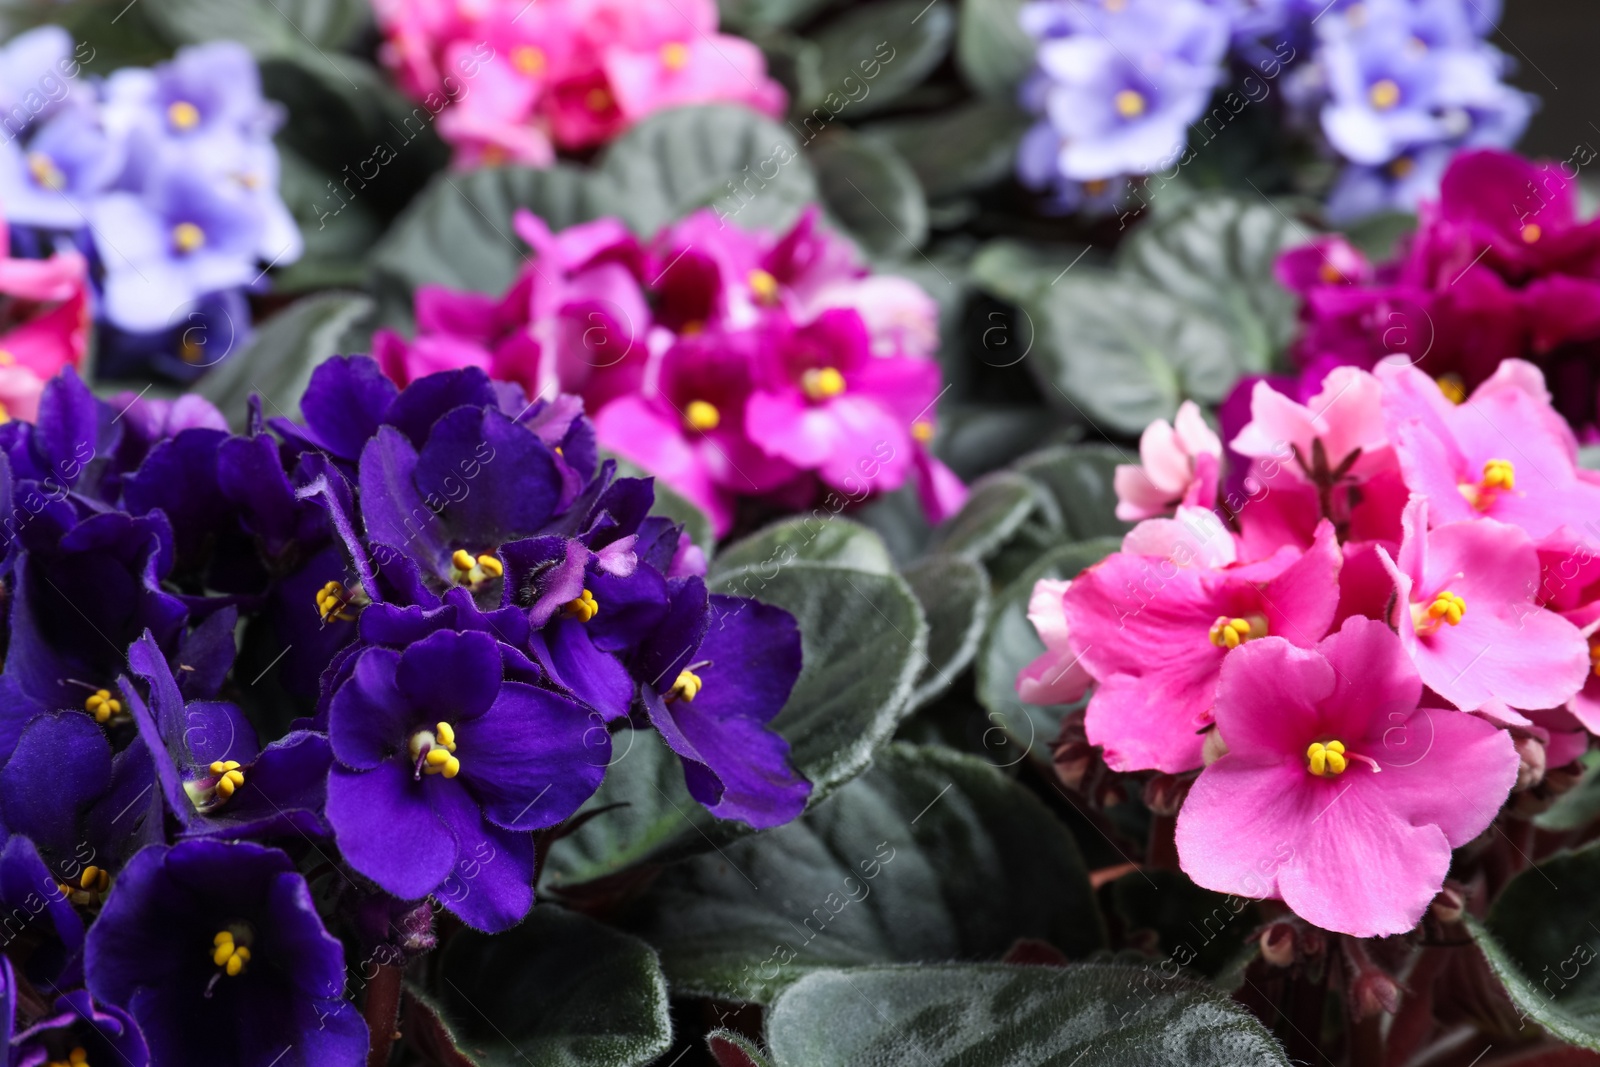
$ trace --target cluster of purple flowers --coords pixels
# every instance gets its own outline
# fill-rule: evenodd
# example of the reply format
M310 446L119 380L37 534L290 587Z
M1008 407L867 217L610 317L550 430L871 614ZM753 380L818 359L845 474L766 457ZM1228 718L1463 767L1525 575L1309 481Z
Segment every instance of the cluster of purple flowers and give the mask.
M1383 210L1411 210L1434 191L1451 155L1468 147L1509 147L1523 131L1536 100L1502 82L1508 58L1484 40L1495 24L1499 5L1444 0L1032 0L1023 10L1022 27L1038 41L1037 68L1023 90L1023 103L1041 118L1024 139L1018 160L1019 177L1031 187L1048 190L1062 210L1109 208L1126 194L1128 178L1165 171L1190 161L1189 129L1204 122L1210 138L1246 107L1263 103L1272 92L1268 83L1284 73L1282 118L1291 131L1320 129L1324 149L1346 164L1330 196L1329 215L1344 220ZM1239 83L1228 89L1231 69Z
M278 192L279 159L271 138L282 119L281 108L263 98L256 61L241 44L214 42L183 49L171 61L152 68L123 68L102 79L85 75L94 52L75 51L71 36L49 25L14 39L0 57L6 84L0 88L0 200L23 245L42 249L73 244L92 257L100 293L100 318L116 331L112 347L130 359L166 353L162 369L190 378L221 357L205 350L205 326L224 314L233 324L228 336L248 325L242 293L261 284L263 265L292 263L302 252L302 237Z
M801 667L796 621L777 607L707 592L703 555L678 526L653 515L650 481L616 477L575 397L539 402L471 367L421 378L400 390L366 357L338 357L317 368L301 404L304 421L263 420L258 401L239 435L204 400L101 402L68 370L46 387L37 422L0 425L0 515L5 515L6 661L0 676L0 991L26 1062L65 1061L79 1048L96 1063L328 1065L363 1062L368 1030L344 991L346 952L398 960L433 948L436 908L489 933L516 925L532 907L537 832L560 825L597 789L610 762L613 727L654 727L683 763L688 791L715 815L766 828L796 817L811 792L768 723L786 701ZM264 676L284 697L257 698Z

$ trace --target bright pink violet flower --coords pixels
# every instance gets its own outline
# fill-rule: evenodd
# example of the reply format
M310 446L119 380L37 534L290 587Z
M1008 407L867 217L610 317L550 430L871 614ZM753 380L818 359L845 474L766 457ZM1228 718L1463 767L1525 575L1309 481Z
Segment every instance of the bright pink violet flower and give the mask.
M88 268L84 257L74 252L58 253L45 260L14 259L9 257L9 240L5 222L0 217L0 421L13 418L31 421L36 419L39 401L46 383L65 365L81 371L87 355L90 320Z
M1462 710L1474 710L1495 699L1517 709L1540 709L1564 705L1582 686L1589 668L1588 647L1577 626L1538 604L1540 566L1533 542L1522 529L1492 520L1454 522L1429 528L1429 500L1415 495L1404 517L1405 536L1396 562L1379 550L1395 582L1397 597L1392 622L1426 685Z
M1069 647L1098 685L1085 714L1088 740L1103 747L1107 765L1118 771L1153 769L1175 774L1201 766L1202 732L1211 722L1217 682L1223 663L1243 645L1271 634L1302 647L1313 647L1327 632L1337 607L1340 554L1331 523L1320 523L1310 549L1287 546L1261 562L1237 563L1234 539L1211 512L1181 507L1175 520L1147 520L1126 537L1123 550L1083 572L1063 595Z
M1063 601L1072 581L1041 579L1035 586L1030 596L1028 617L1047 649L1019 673L1015 685L1018 696L1028 704L1045 705L1071 703L1081 698L1094 681L1071 648Z
M1508 735L1482 719L1453 710L1419 708L1423 685L1395 634L1375 619L1354 618L1313 648L1300 648L1273 636L1230 652L1217 690L1216 719L1229 752L1201 772L1177 817L1176 842L1182 868L1199 885L1219 892L1282 899L1297 915L1322 928L1361 937L1403 934L1418 923L1448 872L1452 848L1464 845L1488 827L1515 783L1519 760Z
M1116 517L1123 521L1136 521L1170 515L1180 505L1206 507L1215 505L1223 444L1206 423L1194 401L1184 401L1172 423L1159 419L1149 425L1140 437L1140 465L1119 465L1114 472L1114 488L1118 498Z

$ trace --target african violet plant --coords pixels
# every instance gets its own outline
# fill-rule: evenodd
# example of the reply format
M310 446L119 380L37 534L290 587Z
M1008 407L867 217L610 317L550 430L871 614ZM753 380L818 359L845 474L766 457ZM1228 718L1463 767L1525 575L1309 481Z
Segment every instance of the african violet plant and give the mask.
M1506 153L1533 110L1496 4L1433 0L1322 4L1193 0L640 0L139 0L0 3L0 524L0 986L7 1067L117 1063L833 1067L891 1063L1559 1067L1595 1057L1595 627L1595 223L1580 196L1589 138L1551 162Z

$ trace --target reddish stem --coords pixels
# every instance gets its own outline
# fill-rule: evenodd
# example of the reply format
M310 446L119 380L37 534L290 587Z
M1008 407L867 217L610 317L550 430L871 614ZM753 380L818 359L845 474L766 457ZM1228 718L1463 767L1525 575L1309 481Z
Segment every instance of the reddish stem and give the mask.
M364 1008L364 1017L369 1029L370 1041L367 1067L387 1067L396 1033L401 993L403 968L390 964L381 964L368 986Z

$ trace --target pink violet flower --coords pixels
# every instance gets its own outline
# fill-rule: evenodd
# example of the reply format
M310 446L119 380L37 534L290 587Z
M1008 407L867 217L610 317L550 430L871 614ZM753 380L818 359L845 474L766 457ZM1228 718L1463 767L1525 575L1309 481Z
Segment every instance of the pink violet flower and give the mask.
M1070 647L1069 630L1063 606L1064 596L1072 582L1041 578L1030 595L1028 617L1047 649L1019 673L1015 686L1019 698L1030 704L1045 705L1071 703L1081 698L1094 681Z
M1361 937L1394 935L1413 929L1444 881L1454 849L1486 830L1516 781L1519 760L1509 735L1480 718L1451 710L1421 708L1422 683L1398 639L1381 621L1353 617L1314 648L1301 648L1273 636L1230 652L1217 689L1216 718L1229 751L1201 772L1177 817L1176 842L1182 868L1198 884L1217 892L1282 899L1297 915L1322 928Z
M1495 699L1520 710L1559 707L1581 689L1589 666L1588 645L1575 625L1538 603L1540 564L1532 539L1517 527L1487 519L1448 523L1428 529L1429 500L1415 495L1404 516L1405 537L1396 562L1381 554L1393 577L1397 595L1392 622L1426 685L1459 708L1472 711Z
M1140 436L1140 465L1119 465L1114 472L1114 486L1118 499L1116 518L1125 521L1136 521L1169 515L1180 505L1205 507L1215 504L1223 443L1206 423L1194 401L1183 401L1171 425L1165 419L1152 422Z
M11 418L34 421L45 384L65 365L81 371L87 355L90 320L88 269L85 259L75 252L61 252L41 261L9 257L9 240L5 222L0 217L0 421Z
M1302 647L1313 647L1327 632L1337 607L1340 554L1331 523L1320 523L1310 549L1287 546L1260 562L1238 564L1233 537L1209 511L1183 508L1173 520L1148 520L1126 536L1123 550L1083 572L1064 593L1063 602L1070 649L1099 684L1086 710L1088 741L1103 747L1107 764L1115 771L1154 769L1176 774L1201 766L1203 731L1210 723L1217 682L1224 661L1245 644L1271 634Z

